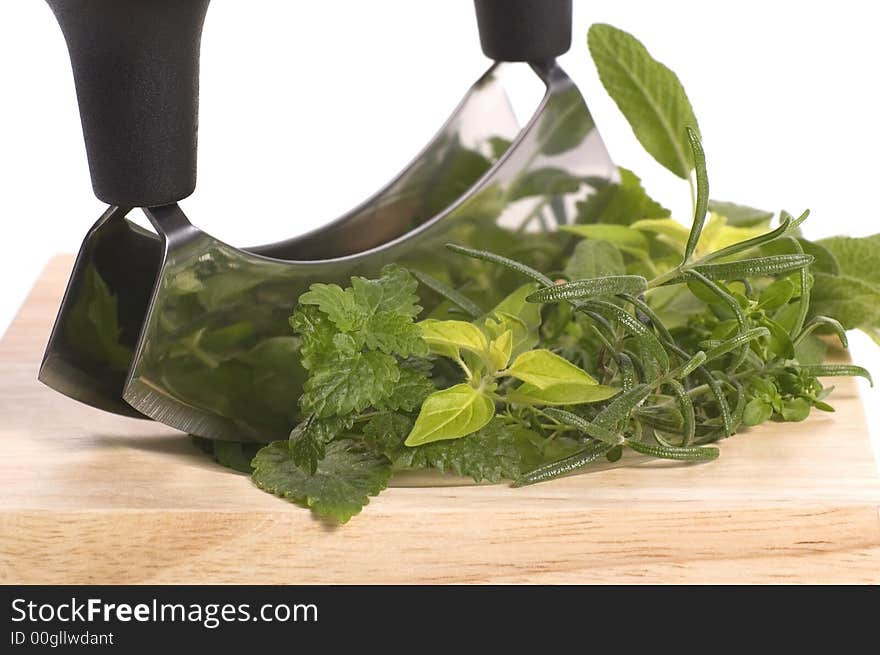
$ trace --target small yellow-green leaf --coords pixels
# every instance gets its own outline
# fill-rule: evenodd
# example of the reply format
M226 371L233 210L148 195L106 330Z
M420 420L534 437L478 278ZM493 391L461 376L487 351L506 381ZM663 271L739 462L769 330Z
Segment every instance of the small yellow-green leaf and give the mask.
M481 355L486 353L488 349L488 341L482 331L474 325L463 321L451 320L444 321L429 319L418 324L421 329L422 337L434 353L449 357L450 348L467 350Z
M597 384L571 383L561 383L542 389L528 383L523 383L517 388L508 392L505 399L510 403L517 404L548 406L563 406L597 402L609 399L618 393L620 389Z
M596 385L597 381L586 372L562 357L544 349L530 350L520 355L507 370L507 374L541 389L546 389L552 386L566 383L571 384Z
M495 413L494 403L488 396L467 384L460 384L432 394L426 398L413 428L405 442L405 446L417 446L436 441L459 438L466 436L480 429L490 421Z
M495 370L503 369L507 364L510 359L513 345L513 334L512 330L508 329L490 343L489 350L490 360Z
M508 296L492 310L484 322L484 327L491 337L497 338L507 330L512 330L512 345L511 356L516 356L534 347L538 342L538 329L541 324L541 305L529 302L525 299L540 286L534 283L523 285Z

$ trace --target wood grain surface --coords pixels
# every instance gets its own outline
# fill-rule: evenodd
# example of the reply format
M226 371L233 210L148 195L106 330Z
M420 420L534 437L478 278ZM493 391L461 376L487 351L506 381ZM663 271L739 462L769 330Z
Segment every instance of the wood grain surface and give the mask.
M521 489L496 486L418 486L418 480L384 492L347 525L336 529L313 519L309 512L257 490L248 478L215 465L181 434L157 423L119 417L79 405L36 382L37 367L73 260L67 256L53 259L0 346L0 583L527 583L880 582L880 487L855 383L839 379L832 398L837 414L815 413L806 423L765 425L721 443L722 458L702 466L640 462Z

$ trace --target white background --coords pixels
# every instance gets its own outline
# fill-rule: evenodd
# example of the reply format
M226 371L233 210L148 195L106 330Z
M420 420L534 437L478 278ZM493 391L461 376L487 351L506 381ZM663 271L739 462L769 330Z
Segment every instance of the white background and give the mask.
M219 238L243 246L290 237L342 214L388 180L429 138L488 63L479 48L472 3L467 0L393 0L305 2L214 0L207 15L202 52L199 189L183 206L197 225ZM770 209L813 210L804 232L811 238L835 234L866 235L879 231L876 195L878 186L880 51L875 3L859 0L813 1L575 0L574 43L561 62L581 87L614 159L642 175L650 193L685 217L690 203L686 185L645 156L622 117L603 91L587 54L586 31L591 22L608 22L636 34L659 59L679 73L695 108L707 148L713 197ZM46 3L29 0L1 0L0 11L0 183L4 227L0 255L0 331L4 330L48 258L56 252L75 252L83 234L103 209L91 190L65 43ZM859 333L852 333L853 356L880 377L880 350ZM880 426L880 393L862 385L871 425Z

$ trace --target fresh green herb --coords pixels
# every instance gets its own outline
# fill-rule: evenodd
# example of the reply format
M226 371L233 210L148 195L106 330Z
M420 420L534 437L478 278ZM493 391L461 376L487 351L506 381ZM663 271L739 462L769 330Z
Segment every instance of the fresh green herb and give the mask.
M647 194L636 174L622 168L617 184L599 184L548 166L515 180L509 190L492 189L472 205L475 213L500 211L499 197L522 202L576 191L587 185L595 187L557 232L480 226L480 239L468 238L437 258L455 257L450 266L386 267L378 279L351 278L349 287L317 283L301 294L290 321L294 333L251 346L235 361L268 368L284 352L305 368L303 392L285 399L296 424L288 439L270 443L254 455L252 445L197 442L225 465L251 472L259 487L308 507L321 517L344 523L385 487L394 469L433 469L495 483L506 479L521 487L576 472L600 459L617 462L627 449L646 457L698 463L716 459L721 449L711 445L745 428L769 421L803 421L813 409L833 411L820 377L871 375L857 365L824 363L826 344L816 335L833 332L846 347L846 329L862 328L880 342L880 236L807 241L798 231L808 212L796 219L782 211L774 227L771 213L732 203L710 201L707 161L693 111L679 79L629 34L606 25L594 25L588 38L601 80L647 151L661 164L690 184L693 214L689 229ZM545 155L565 152L585 139L583 123L569 130L571 111L584 111L578 94L556 98L551 121L538 130ZM180 343L185 352L211 358L211 340L244 338L249 328L235 325L230 333L202 334ZM484 156L458 148L450 156L449 167L475 173L488 165ZM98 312L111 310L112 298L97 286ZM437 190L439 206L459 190L451 183ZM500 140L490 145L496 158L508 144Z

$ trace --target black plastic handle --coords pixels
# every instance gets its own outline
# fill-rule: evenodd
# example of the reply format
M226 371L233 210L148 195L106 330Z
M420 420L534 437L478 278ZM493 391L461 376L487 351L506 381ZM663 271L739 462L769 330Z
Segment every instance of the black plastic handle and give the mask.
M572 0L474 0L482 49L487 56L497 61L523 61L538 62L552 59L567 52L571 45L572 19Z
M72 64L94 192L99 199L111 205L146 207L168 204L189 196L194 190L196 182L199 53L202 27L210 0L46 0L57 18L66 39Z

